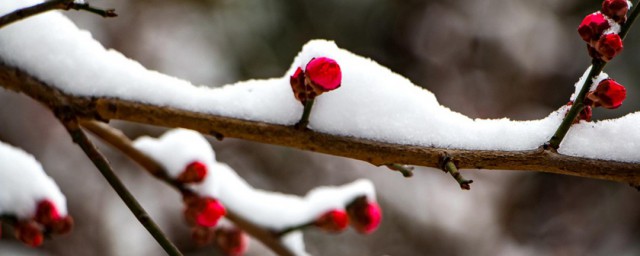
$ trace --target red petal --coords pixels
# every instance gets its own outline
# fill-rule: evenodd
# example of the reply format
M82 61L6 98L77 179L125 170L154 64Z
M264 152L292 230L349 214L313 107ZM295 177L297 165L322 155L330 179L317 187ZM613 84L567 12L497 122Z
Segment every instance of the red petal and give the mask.
M307 64L305 71L306 76L311 80L313 86L315 85L324 91L328 91L333 90L341 86L342 75L340 67L336 61L330 58L322 57L311 59L311 61Z

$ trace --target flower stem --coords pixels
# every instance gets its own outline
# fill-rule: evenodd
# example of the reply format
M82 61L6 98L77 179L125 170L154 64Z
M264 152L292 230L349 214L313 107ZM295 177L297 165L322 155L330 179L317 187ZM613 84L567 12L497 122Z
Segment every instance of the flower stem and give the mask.
M587 78L584 82L581 89L569 111L546 146L556 150L558 149L562 141L569 130L575 119L583 109L585 107L583 103L586 94L590 88L594 78L602 72L607 63L598 59L592 59L592 66ZM630 28L636 19L640 11L638 7L639 1L638 1L633 5L635 6L631 12L626 22L622 26L619 35L623 40Z
M308 125L309 121L310 114L314 103L314 99L310 99L305 102L304 107L303 114L300 119L298 123L296 123L294 127L297 129L302 130L306 129Z

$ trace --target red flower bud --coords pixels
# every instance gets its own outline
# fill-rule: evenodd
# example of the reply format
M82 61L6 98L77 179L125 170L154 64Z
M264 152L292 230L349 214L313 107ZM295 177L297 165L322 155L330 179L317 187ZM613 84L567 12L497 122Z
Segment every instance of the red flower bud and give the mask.
M297 68L295 72L290 78L290 84L292 88L295 98L303 104L308 100L315 98L317 95L311 87L305 84L305 75L301 68Z
M347 213L343 210L332 210L325 213L316 220L314 224L316 226L323 230L330 232L339 232L343 231L347 228L349 223L349 219Z
M626 20L626 15L629 8L627 0L605 0L602 4L602 13L606 15L615 21L619 23L624 23Z
M215 243L221 250L225 255L235 256L239 255L243 255L246 251L248 247L249 238L241 229L235 228L220 228L216 229L215 234Z
M587 94L587 99L591 100L596 107L601 106L608 109L614 109L620 107L622 103L626 97L626 91L625 87L621 85L612 79L605 79L599 83L595 90Z
M206 227L197 226L192 228L192 238L198 246L204 246L209 244L213 242L214 236L214 231L212 228Z
M597 12L586 16L581 23L578 28L578 32L581 37L585 42L590 43L597 41L601 36L606 29L611 28L605 16L601 13Z
M584 120L590 122L592 119L592 108L590 105L586 105L579 114L578 118L579 119L575 121Z
M222 204L218 200L211 198L206 197L204 198L200 197L196 197L186 201L185 217L190 224L194 225L198 225L204 227L211 227L215 226L220 218L226 214L226 210Z
M55 234L65 234L69 233L72 229L74 224L73 218L70 216L66 216L64 217L59 219L46 226L46 228Z
M198 183L202 182L205 178L207 174L207 166L203 163L199 161L194 161L187 165L185 169L177 178L178 181L184 183Z
M614 57L621 52L623 48L623 44L622 40L618 34L606 34L601 37L596 43L595 48L600 55L603 61L610 61Z
M42 225L47 226L60 219L61 219L60 215L55 205L49 200L46 199L39 202L37 206L35 215L34 220Z
M29 222L21 222L16 225L15 230L15 235L17 239L30 246L35 247L39 246L43 243L44 237L42 232L40 228L37 223L31 221Z
M372 202L368 201L366 197L363 196L358 198L351 203L347 207L347 211L351 220L351 225L359 232L365 234L369 234L376 230L381 222L382 214L381 210L379 206L376 202Z
M319 57L311 60L307 65L305 69L305 75L310 81L311 86L324 92L333 90L341 86L342 75L340 67L336 61L332 59L324 57Z

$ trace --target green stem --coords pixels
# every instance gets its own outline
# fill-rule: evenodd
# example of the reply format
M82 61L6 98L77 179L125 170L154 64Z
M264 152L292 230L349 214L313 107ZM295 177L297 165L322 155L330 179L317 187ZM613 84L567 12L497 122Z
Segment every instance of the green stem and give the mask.
M128 190L114 172L112 168L106 159L102 154L88 138L78 125L77 120L73 119L68 119L60 118L61 121L73 139L81 148L120 197L138 220L148 231L168 254L172 256L182 256L182 254L177 248L166 236L134 197Z
M314 103L314 99L310 99L305 102L304 107L303 114L300 119L298 123L296 123L295 127L296 129L303 130L307 128L309 121L310 114Z
M461 189L466 190L470 190L470 184L473 183L473 180L468 180L464 178L458 170L457 166L455 164L450 157L446 156L445 158L444 156L443 162L444 162L442 166L443 171L444 171L450 174L459 184Z
M392 170L400 172L404 177L408 178L413 176L413 173L414 167L400 164L394 164L387 164L386 167Z
M608 63L598 59L592 59L592 68L584 82L581 89L569 111L547 145L554 150L559 148L562 141L566 135L574 121L584 107L583 101L592 84L594 78L600 74L606 65ZM640 12L638 5L640 1L638 1L633 5L635 6L631 12L625 24L622 25L619 35L623 40L626 36L630 28L633 24Z

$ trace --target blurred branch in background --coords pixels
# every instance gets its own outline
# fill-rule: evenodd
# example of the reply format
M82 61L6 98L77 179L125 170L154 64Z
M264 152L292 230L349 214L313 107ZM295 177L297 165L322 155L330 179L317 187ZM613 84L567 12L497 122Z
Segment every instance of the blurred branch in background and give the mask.
M96 14L105 18L110 17L116 17L117 15L114 9L110 9L104 10L96 8L91 6L87 3L76 3L75 0L50 0L36 5L20 9L0 17L0 28L1 28L12 23L38 14L53 10L68 10L72 9L77 10L81 10Z

